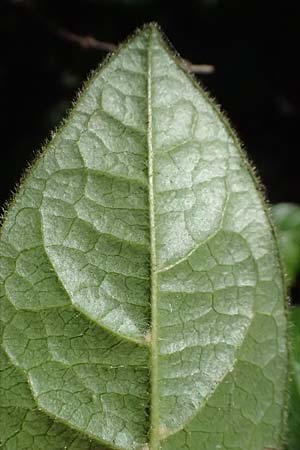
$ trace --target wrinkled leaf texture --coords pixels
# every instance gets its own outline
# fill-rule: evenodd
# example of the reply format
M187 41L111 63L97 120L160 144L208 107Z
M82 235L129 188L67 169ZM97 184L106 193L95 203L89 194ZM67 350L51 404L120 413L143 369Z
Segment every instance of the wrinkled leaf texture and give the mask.
M97 71L80 96L68 119L53 137L28 174L7 213L1 233L0 252L0 283L2 341L1 366L1 448L8 450L94 450L98 449L143 450L258 450L281 447L286 373L286 323L284 311L284 290L276 243L266 211L252 173L228 124L209 97L185 71L154 25L149 25L135 35Z

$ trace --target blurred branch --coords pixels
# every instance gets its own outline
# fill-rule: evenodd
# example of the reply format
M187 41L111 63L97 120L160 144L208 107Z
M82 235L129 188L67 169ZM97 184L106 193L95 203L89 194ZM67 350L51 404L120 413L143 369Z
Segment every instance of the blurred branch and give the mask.
M187 60L184 60L185 65L188 70L189 71L196 74L201 74L205 75L207 74L211 74L215 72L215 68L213 65L207 64L194 64Z
M86 50L94 49L106 52L114 52L118 47L116 44L109 42L98 40L92 36L88 35L84 36L78 34L64 28L57 27L54 22L39 14L34 7L30 0L11 0L11 3L21 7L51 32L60 38L64 40L75 44ZM213 65L205 64L194 64L187 60L183 60L183 66L190 72L197 74L207 75L215 72L215 68Z
M78 35L74 33L64 29L58 29L56 32L57 35L66 40L77 44L84 49L97 49L103 51L111 52L115 51L118 47L116 44L108 42L98 40L91 36L84 36ZM182 60L184 61L184 65L189 71L193 73L204 74L211 74L215 72L215 67L211 65L205 64L194 64L187 60Z
M100 41L89 35L85 36L78 35L74 33L64 29L59 29L55 31L57 35L66 40L77 44L84 49L97 49L103 51L112 52L117 49L117 45L109 42Z

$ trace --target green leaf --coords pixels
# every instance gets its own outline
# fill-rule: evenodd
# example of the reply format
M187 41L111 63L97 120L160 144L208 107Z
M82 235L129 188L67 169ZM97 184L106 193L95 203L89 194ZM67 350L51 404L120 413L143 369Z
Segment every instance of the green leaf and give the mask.
M294 204L288 203L281 203L272 207L272 211L275 222L279 230L279 241L283 259L289 279L290 283L294 284L300 273L300 207Z
M279 449L281 445L287 365L283 281L273 231L256 183L234 134L212 100L182 68L182 63L171 51L155 26L151 25L135 35L95 73L76 103L70 116L38 158L7 213L0 240L0 287L3 352L1 362L1 448L8 450L115 449L142 450L261 450L266 447Z
M290 321L292 325L291 330L291 334L292 352L290 360L291 370L290 394L289 417L288 450L299 450L300 442L300 307L293 307L290 311Z

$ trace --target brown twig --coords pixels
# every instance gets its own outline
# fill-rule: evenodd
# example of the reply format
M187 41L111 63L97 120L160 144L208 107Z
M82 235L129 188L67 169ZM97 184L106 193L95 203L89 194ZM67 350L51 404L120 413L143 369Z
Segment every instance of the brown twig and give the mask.
M66 40L77 44L84 49L95 49L108 52L112 52L117 49L117 45L109 42L100 41L89 35L85 36L81 36L67 30L63 29L58 29L56 32L57 35Z
M187 60L184 60L184 63L187 69L191 72L197 74L207 75L212 74L215 72L215 68L213 65L207 64L194 64Z
M56 31L57 35L66 40L75 43L84 49L97 49L103 51L112 52L117 49L117 45L112 43L98 40L91 36L84 36L78 35L74 33L64 29L60 29ZM187 60L184 60L184 65L190 72L198 74L211 74L215 72L215 68L213 65L205 64L194 64Z
M113 52L117 49L117 45L113 43L99 40L90 35L82 36L63 28L58 28L53 22L42 16L35 10L30 0L11 0L11 2L19 5L26 9L32 16L46 27L53 33L64 40L75 44L86 50L94 49L106 52ZM213 65L205 64L194 64L184 59L184 66L192 73L205 75L215 73L215 68Z

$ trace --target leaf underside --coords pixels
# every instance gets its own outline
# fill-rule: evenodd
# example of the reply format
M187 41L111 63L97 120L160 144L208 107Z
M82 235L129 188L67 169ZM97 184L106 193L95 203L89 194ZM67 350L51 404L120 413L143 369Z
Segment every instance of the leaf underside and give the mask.
M276 243L261 197L234 134L212 101L184 70L178 58L173 55L156 27L151 25L136 34L96 72L77 102L69 118L54 136L25 179L6 216L0 238L0 289L2 344L0 368L1 372L0 447L6 450L108 450L112 449L129 450L258 450L281 447L286 371L286 323L284 311L284 291Z

